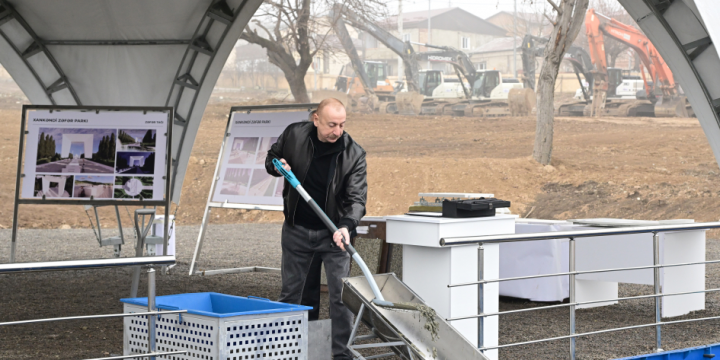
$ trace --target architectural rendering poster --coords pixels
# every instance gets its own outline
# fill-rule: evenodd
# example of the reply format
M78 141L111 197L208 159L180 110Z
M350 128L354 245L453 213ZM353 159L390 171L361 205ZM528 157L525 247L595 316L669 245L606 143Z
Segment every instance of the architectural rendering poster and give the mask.
M22 193L23 198L85 199L152 200L164 200L165 183L163 178L166 174L167 113L159 112L121 111L105 111L95 112L32 110L28 112Z
M282 205L283 178L270 176L265 169L265 161L268 150L287 126L293 123L308 120L308 111L303 111L292 112L254 113L236 112L232 114L229 134L226 138L219 175L212 198L212 202L226 202L240 204L269 205Z

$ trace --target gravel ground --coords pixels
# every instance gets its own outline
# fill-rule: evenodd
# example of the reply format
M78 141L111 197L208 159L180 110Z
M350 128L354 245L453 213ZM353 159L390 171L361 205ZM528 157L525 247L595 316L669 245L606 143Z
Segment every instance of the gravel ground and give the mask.
M0 275L0 322L62 316L114 313L123 312L118 299L129 295L131 269L112 269ZM26 325L0 328L0 359L77 359L98 357L122 353L122 321L117 319L61 322L30 326ZM214 225L209 228L204 246L200 269L210 269L247 266L280 267L280 224L241 224L236 225ZM211 291L243 296L252 295L276 300L280 290L280 276L275 274L233 274L191 278L187 274L198 231L198 226L180 226L177 230L178 265L167 275L157 277L157 294ZM111 257L112 248L99 248L90 230L21 230L18 248L18 262ZM509 343L568 334L569 315L566 308L503 316L500 323L500 343ZM578 359L604 359L650 353L654 342L654 328L645 328L593 336L577 340ZM635 300L608 307L577 310L577 332L584 332L653 322L654 308L652 300ZM720 342L720 323L716 321L697 322L663 327L663 348L667 350ZM553 342L500 350L500 359L527 359L532 358L553 359L568 358L568 339ZM720 316L720 294L713 293L706 296L706 309L681 318ZM514 299L501 299L500 308L506 310L542 306L547 304ZM629 296L652 293L652 286L620 284L620 296ZM0 230L0 253L6 263L9 252L10 230ZM720 288L717 266L708 265L707 288ZM707 244L707 259L720 259L720 244L712 239ZM144 277L139 294L145 296ZM325 305L320 317L328 317ZM104 236L111 236L111 230L104 230ZM129 255L129 245L123 255ZM328 303L325 294L322 302Z

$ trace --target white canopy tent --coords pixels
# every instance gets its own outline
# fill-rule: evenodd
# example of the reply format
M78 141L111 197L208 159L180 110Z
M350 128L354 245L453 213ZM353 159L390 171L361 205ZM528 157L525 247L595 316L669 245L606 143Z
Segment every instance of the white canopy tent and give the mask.
M173 132L172 157L176 171L173 180L173 201L178 203L190 154L203 112L224 64L239 36L263 0L52 0L0 0L0 62L33 104L103 106L174 106L176 111Z

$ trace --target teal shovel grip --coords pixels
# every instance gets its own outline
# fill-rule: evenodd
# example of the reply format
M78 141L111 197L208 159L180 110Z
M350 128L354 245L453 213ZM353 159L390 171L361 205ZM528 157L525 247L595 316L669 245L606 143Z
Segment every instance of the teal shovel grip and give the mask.
M277 159L273 159L273 163L276 168L287 180L291 185L295 189L300 183L293 173L289 170L285 170L282 163Z

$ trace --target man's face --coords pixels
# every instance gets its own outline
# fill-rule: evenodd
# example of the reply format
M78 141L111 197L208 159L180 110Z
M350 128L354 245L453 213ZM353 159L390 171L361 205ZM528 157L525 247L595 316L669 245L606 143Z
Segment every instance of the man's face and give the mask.
M330 105L331 106L324 107L321 114L316 113L313 117L314 124L317 128L318 139L323 142L335 143L342 135L344 130L344 125L346 121L346 113L344 108Z

